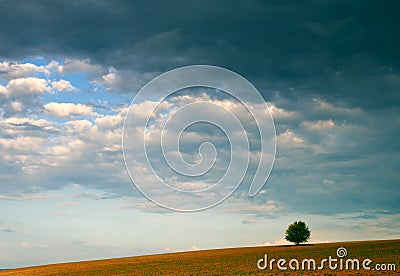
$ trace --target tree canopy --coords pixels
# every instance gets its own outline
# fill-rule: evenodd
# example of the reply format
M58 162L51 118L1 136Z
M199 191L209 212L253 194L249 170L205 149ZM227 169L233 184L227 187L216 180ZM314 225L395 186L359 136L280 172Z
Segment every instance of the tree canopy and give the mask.
M310 229L308 227L305 222L301 221L295 221L295 222L289 225L285 233L285 239L290 242L294 243L297 245L308 241L311 235Z

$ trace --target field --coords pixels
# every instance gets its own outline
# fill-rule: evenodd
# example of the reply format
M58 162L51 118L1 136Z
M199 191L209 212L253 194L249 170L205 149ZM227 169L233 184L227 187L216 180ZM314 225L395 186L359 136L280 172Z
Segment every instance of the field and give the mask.
M48 265L1 271L0 276L7 275L400 275L399 259L400 255L400 240L387 240L383 241L369 241L332 243L298 246L284 246L252 247L225 249L207 250L134 257L90 261ZM326 262L323 270L301 270L293 271L288 266L288 262L294 258L300 261L300 267L303 259L315 259L318 268L323 258L338 258L336 250L340 247L346 247L348 255L342 260L358 258L360 262L361 270L330 270ZM268 253L268 262L273 258L277 260L284 257L288 270L284 271L278 269L275 262L272 271L268 268L264 271L257 269L257 261ZM375 269L377 264L385 264L388 270L388 264L395 264L397 272L391 271L379 272ZM362 261L368 258L372 260L369 271L362 269Z

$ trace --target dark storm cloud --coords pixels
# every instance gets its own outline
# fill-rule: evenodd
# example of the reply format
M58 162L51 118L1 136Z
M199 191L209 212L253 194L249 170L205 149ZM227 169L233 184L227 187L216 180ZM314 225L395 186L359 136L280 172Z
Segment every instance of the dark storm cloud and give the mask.
M400 55L398 49L400 30L397 12L400 5L396 2L360 1L309 1L286 3L279 1L163 1L156 4L134 1L1 1L0 31L1 48L0 57L20 59L30 55L89 58L94 62L116 67L147 72L160 72L182 65L197 63L215 64L227 67L245 75L266 91L279 90L288 96L299 97L313 93L332 99L345 96L350 99L349 104L370 106L399 104L398 88L399 82L398 76ZM288 91L290 87L300 88L295 93Z

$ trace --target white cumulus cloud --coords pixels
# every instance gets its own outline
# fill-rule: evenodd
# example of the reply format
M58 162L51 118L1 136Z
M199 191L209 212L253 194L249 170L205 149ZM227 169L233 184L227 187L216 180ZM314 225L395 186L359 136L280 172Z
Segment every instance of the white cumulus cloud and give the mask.
M91 71L97 71L101 69L101 67L97 65L91 64L90 60L88 59L79 60L77 59L66 59L63 65L58 66L58 71L59 69L60 73L66 74L71 73L79 73Z
M71 85L71 83L69 81L61 79L62 80L52 82L51 85L53 88L54 89L59 92L70 91L76 90L75 89L75 87Z
M7 93L14 96L18 97L19 96L23 96L29 94L40 94L45 92L49 92L51 89L47 81L44 79L33 77L28 77L26 78L22 78L14 79L10 80L8 84L7 85Z
M17 63L6 61L2 61L4 62L0 62L0 76L4 79L25 78L23 77L34 76L39 74L49 75L50 73L48 69L44 66L38 66L34 64L30 63Z
M56 117L64 118L74 116L94 116L97 114L93 111L93 107L86 105L82 104L66 103L51 102L49 103L44 105L44 110L48 115Z

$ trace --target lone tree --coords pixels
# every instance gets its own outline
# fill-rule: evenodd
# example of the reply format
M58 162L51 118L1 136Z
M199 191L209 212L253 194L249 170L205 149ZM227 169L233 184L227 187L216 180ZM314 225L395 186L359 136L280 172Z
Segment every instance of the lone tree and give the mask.
M286 230L285 235L285 239L290 242L294 243L297 245L308 241L311 235L311 233L308 227L305 222L301 221L295 221L294 223L290 224Z

